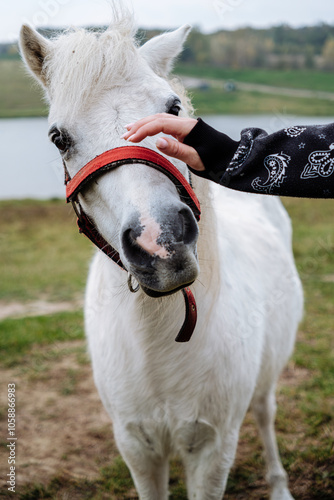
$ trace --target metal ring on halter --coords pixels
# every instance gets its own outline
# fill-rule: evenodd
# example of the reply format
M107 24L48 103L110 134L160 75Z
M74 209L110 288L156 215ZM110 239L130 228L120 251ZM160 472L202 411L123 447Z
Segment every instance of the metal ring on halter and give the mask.
M79 220L82 221L82 219L81 206L79 202L75 199L76 200L71 200L72 206Z
M128 280L127 280L129 291L130 289L130 292L134 293L138 292L138 291L140 287L139 283L135 288L133 288L132 283L132 276L129 271L128 273Z

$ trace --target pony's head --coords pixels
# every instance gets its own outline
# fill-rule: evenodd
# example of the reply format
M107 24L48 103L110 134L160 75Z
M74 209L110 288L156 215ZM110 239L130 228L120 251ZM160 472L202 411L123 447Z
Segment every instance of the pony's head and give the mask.
M126 124L151 114L162 112L185 115L186 99L175 91L167 79L174 59L179 54L190 27L186 25L175 31L155 37L140 47L136 44L132 15L121 15L104 33L94 33L80 29L70 31L52 40L46 39L28 26L22 26L20 41L21 52L29 69L43 87L50 105L49 122L50 126L49 135L51 140L59 150L71 178L91 159L107 150L125 145L121 138ZM149 295L155 296L172 292L194 281L198 273L196 246L198 235L198 227L192 211L181 199L174 184L162 173L145 165L133 165L129 164L115 169L102 175L87 186L79 195L80 202L85 212L94 223L105 240L118 251L125 266L138 281ZM175 159L174 164L183 175L188 178L187 166ZM153 141L150 137L140 145L156 150Z

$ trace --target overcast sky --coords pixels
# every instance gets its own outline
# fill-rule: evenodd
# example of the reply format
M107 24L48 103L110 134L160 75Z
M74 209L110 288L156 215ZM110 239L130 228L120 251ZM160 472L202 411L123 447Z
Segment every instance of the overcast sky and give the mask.
M242 26L266 27L284 23L294 26L314 25L323 22L334 25L334 0L160 0L123 0L131 5L136 14L138 25L147 28L153 27L168 28L177 27L186 23L198 26L206 33L220 29L231 29ZM27 22L34 27L38 26L91 25L108 24L111 15L107 0L2 0L2 6L0 20L0 41L11 41L17 39L19 29L22 23Z

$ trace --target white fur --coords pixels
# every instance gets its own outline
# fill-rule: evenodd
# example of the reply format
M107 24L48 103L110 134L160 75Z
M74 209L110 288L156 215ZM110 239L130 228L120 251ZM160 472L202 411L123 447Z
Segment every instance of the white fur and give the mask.
M221 499L235 454L240 426L250 404L254 412L264 442L272 500L288 500L292 498L287 487L286 475L279 459L273 425L275 413L275 389L277 380L293 349L297 326L302 314L302 292L292 255L290 222L279 200L233 192L198 178L193 178L194 188L202 204L202 218L199 226L198 255L201 275L192 287L198 305L198 323L191 341L186 344L175 343L174 339L184 319L184 305L181 292L159 299L150 298L142 291L132 295L126 287L127 275L102 253L97 252L91 265L86 292L85 322L95 381L104 405L112 418L117 445L130 470L141 500L166 500L168 495L168 457L177 452L182 458L186 469L188 498L198 500ZM46 60L47 90L50 100L50 123L65 127L75 139L75 150L65 159L72 175L87 161L105 150L125 144L120 140L124 124L151 113L164 111L165 103L174 92L169 83L153 72L159 58L168 69L186 35L188 27L151 42L140 52L130 40L132 29L125 33L126 18L100 37L81 31L70 33L55 41ZM127 220L142 204L145 217L153 217L158 206L164 209L180 203L175 187L163 174L143 165L123 167L104 175L85 192L80 202L95 221L104 237L121 252L120 233ZM28 63L32 55L24 40L20 47ZM188 175L185 164L174 162L184 175ZM148 138L142 145L155 148L153 140Z

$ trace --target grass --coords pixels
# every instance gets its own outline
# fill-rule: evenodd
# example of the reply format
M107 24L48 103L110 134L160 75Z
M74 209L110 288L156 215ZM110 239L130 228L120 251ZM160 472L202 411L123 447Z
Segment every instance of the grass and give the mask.
M304 116L334 116L334 101L316 99L300 98L267 94L263 94L253 91L249 92L239 90L231 92L212 88L207 90L192 89L190 92L194 108L197 115L211 115L216 114L221 115L244 114L278 114Z
M318 71L313 69L309 70L286 70L264 69L228 69L224 68L183 64L185 65L177 65L175 69L176 73L188 76L203 77L226 80L231 80L248 83L253 83L279 87L323 91L334 92L334 77L333 72Z
M327 100L285 97L285 96L263 94L259 92L236 91L227 93L216 89L209 89L205 91L194 91L194 104L198 115L207 114L225 114L240 113L245 114L270 113L284 109L286 113L295 115L320 116L334 116L334 102ZM316 71L306 71L250 70L228 70L220 68L204 67L183 65L176 68L175 74L213 78L231 79L237 81L287 87L327 91L334 91L333 74ZM47 107L42 98L42 92L27 74L20 60L0 60L0 118L9 118L47 115Z
M17 365L27 353L33 354L37 346L53 346L59 342L83 339L83 320L81 311L66 312L50 315L20 318L22 319L8 319L1 321L0 350L0 366L4 366L8 367Z
M0 118L15 117L47 116L47 107L42 98L42 92L28 75L21 61L14 59L12 60L0 60Z
M210 88L206 90L193 90L191 93L193 97L192 101L198 115L209 114L271 114L284 110L285 114L304 116L334 116L334 101L322 99L283 96L252 91L237 90L233 92L228 92L218 89ZM311 70L281 70L249 69L237 70L193 65L180 65L175 68L176 74L187 76L227 80L246 83L252 83L279 87L334 92L334 73Z
M76 218L71 206L60 200L51 201L47 203L27 200L11 202L4 201L0 202L0 273L1 277L0 290L0 300L7 301L29 301L43 298L47 300L69 300L78 295L82 294L86 278L89 260L93 252L92 246L86 238L79 235L76 226Z
M63 476L64 477L55 476L50 482L48 486L36 485L30 488L23 488L18 498L21 500L34 500L43 499L66 498L85 500L120 500L137 498L129 472L124 462L121 457L117 457L112 464L101 468L99 479L94 481L84 480L76 480ZM180 482L181 464L175 460L171 462L170 473L170 500L187 500L186 491L183 482Z
M298 268L303 281L305 296L305 317L300 327L295 353L289 367L293 382L282 385L278 393L277 429L283 464L287 470L293 495L300 500L328 500L334 498L334 231L333 223L334 200L303 200L284 198L284 203L292 217L294 228L294 249ZM17 202L1 202L0 209L1 274L5 279L1 281L1 295L3 300L25 300L42 295L52 299L70 297L72 293L82 293L86 276L87 264L92 252L91 244L77 234L74 220L69 208L60 201L41 202L21 201ZM19 365L38 381L48 377L47 364L54 356L63 357L62 342L83 338L81 312L55 314L48 316L5 320L0 323L1 369ZM95 480L74 479L60 472L46 485L33 484L21 487L17 498L27 500L50 498L90 499L95 500L136 498L134 487L129 473L122 459L118 457L109 463L101 465L99 475ZM264 480L264 466L261 447L251 416L247 415L241 434L238 456L229 478L225 499L266 499L268 490ZM183 470L178 460L171 463L170 491L172 500L183 500L187 499ZM79 374L74 368L68 367L58 393L67 398L76 391ZM43 346L48 346L48 358L43 357Z

